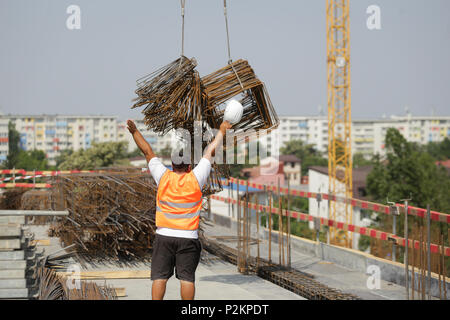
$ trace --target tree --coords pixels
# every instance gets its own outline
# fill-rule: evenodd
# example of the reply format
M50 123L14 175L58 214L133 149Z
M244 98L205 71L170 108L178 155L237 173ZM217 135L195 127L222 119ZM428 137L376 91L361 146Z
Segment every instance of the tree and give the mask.
M130 158L131 158L139 156L143 156L142 152L139 148L135 148L133 151L128 153L127 157Z
M92 145L92 147L86 150L81 149L66 157L59 165L59 169L64 170L72 169L87 170L91 170L95 168L112 166L113 165L124 164L123 160L127 158L127 144L124 140L120 142L112 142L96 143Z
M426 145L425 144L424 151L428 153L434 158L437 160L443 160L450 159L450 140L447 136L442 142L431 142Z
M367 166L373 165L373 159L371 160L366 159L363 154L359 153L355 153L353 157L353 168L357 168Z
M291 140L284 145L280 150L283 155L294 155L301 160L302 175L306 175L310 166L328 166L328 160L322 156L320 152L315 149L314 145L310 144L306 144L301 140Z
M65 162L66 160L70 158L73 153L73 150L71 149L64 149L66 150L62 150L59 155L55 157L56 167L57 168L59 167L61 163Z
M25 151L21 150L17 158L16 165L15 163L16 168L24 169L28 171L35 170L44 170L48 169L48 162L46 156L44 152L40 150Z
M165 144L167 145L158 153L163 157L171 157L172 149L170 145L169 144Z
M450 212L450 177L445 169L437 166L433 157L415 144L407 141L397 129L389 128L386 134L386 159L376 156L374 160L374 167L367 178L367 188L368 194L374 201L385 203L387 199L398 203L402 199L412 197L409 205L425 208L429 204L432 210L443 212ZM374 224L379 229L390 232L392 228L392 216L384 214L378 214ZM447 224L431 221L431 236L442 233L447 236ZM397 220L397 235L404 236L404 216L403 212ZM424 225L425 220L419 217L410 217L409 230L418 225ZM361 249L367 247L370 240L362 235L359 245ZM404 258L401 253L399 257L400 261ZM445 239L446 245L449 239Z
M9 120L8 127L8 135L9 145L7 158L5 162L4 167L8 168L12 168L16 167L17 169L17 163L20 151L21 151L20 146L20 133L16 130L15 125L15 124L10 121Z
M367 192L376 200L381 201L385 201L387 197L392 200L396 201L407 198L412 195L413 199L410 204L425 208L428 203L436 210L441 210L446 212L450 212L449 192L450 188L443 188L449 184L449 178L445 171L437 167L433 158L428 154L422 151L414 144L407 141L398 130L391 128L387 131L385 144L387 149L386 160L386 164L380 161L380 157L376 158L374 168L367 178Z
M10 121L8 125L8 132L9 144L8 155L3 167L12 169L12 168L28 170L30 171L35 169L38 170L46 170L49 168L45 153L40 150L25 151L20 148L20 133L15 129L15 124Z

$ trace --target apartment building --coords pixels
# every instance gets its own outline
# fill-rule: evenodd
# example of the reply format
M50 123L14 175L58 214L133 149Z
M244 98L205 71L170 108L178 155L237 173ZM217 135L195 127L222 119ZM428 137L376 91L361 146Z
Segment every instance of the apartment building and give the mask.
M136 147L132 137L129 133L125 121L118 121L117 116L91 115L9 115L0 115L0 162L5 160L8 152L8 122L12 120L20 134L20 147L25 150L43 150L52 164L62 150L71 149L75 151L88 148L95 142L128 141L128 151L133 151ZM409 141L425 144L429 142L438 142L450 136L450 117L436 116L432 117L407 115L402 117L397 116L381 119L353 119L352 124L352 154L360 153L369 158L374 154L385 154L384 140L388 128L392 127L398 129L405 137ZM280 125L275 134L265 135L259 139L262 147L272 156L271 150L282 146L289 141L299 139L308 144L314 145L317 150L326 156L328 143L328 118L324 116L280 116ZM172 131L163 136L147 129L143 120L135 120L137 127L157 153L168 146L174 147L177 135Z
M9 148L8 126L8 119L0 118L0 162L5 161L7 157Z
M277 130L275 130L270 134L262 136L259 140L261 145L265 148L269 155L276 146L283 147L288 141L295 140L301 140L306 144L313 144L319 152L327 152L328 138L328 121L327 117L321 116L314 116L310 117L306 116L280 116L280 124Z
M68 115L1 115L2 121L11 122L15 124L16 129L20 134L20 147L24 150L41 150L46 153L49 163L53 164L56 158L62 150L71 149L75 151L89 148L95 142L100 142L117 141L117 117L113 116L90 116Z
M171 147L173 146L175 135L173 131L171 131L165 135L161 135L152 131L153 130L148 130L143 120L133 120L135 123L137 128L142 134L145 140L146 140L151 144L152 148L155 152L159 152L168 146ZM128 151L130 152L134 151L137 147L133 139L132 135L128 132L126 121L122 121L117 124L117 141L128 141Z
M417 143L422 145L432 142L442 142L446 137L450 137L450 117L436 116L416 116L409 115L401 117L395 116L386 119L368 120L354 120L352 124L352 153L361 153L368 158L375 154L385 155L385 138L388 128L396 128L408 141Z
M408 141L420 144L426 144L430 142L439 142L450 136L450 117L438 116L416 116L409 115L405 116L391 116L390 118L378 119L353 119L352 124L352 154L359 153L363 154L367 159L375 154L385 155L385 136L388 128L396 128ZM313 144L316 149L326 155L328 143L328 119L324 116L302 117L304 116L281 116L278 130L279 144L281 148L287 141L300 139L307 144ZM260 138L261 143L265 146L267 150L271 149L275 135Z

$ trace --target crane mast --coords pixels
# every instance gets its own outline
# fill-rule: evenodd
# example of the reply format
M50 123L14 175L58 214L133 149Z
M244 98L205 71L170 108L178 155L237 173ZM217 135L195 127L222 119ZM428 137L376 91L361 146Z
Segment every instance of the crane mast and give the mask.
M338 197L352 198L352 164L351 141L351 108L350 45L349 4L349 0L326 0L327 26L327 68L328 86L327 90L328 108L328 156L329 194ZM330 201L329 208L330 219L340 222L352 223L353 210L351 205L346 202ZM330 227L330 243L348 247L352 247L352 233Z

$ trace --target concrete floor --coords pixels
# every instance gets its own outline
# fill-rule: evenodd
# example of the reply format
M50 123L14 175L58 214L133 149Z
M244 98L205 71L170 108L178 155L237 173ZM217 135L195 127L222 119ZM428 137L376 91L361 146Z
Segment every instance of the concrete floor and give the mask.
M242 275L236 271L236 266L221 260L203 250L202 255L202 260L198 267L196 275L196 299L228 300L259 299L305 300L303 298L255 275ZM292 267L298 270L314 275L316 280L330 287L354 294L363 299L376 300L400 300L405 298L405 288L382 280L380 289L368 289L367 284L368 275L310 256L293 251L291 255ZM114 279L97 281L99 284L125 288L126 296L119 299L131 299L142 300L151 299L151 279ZM118 266L113 264L105 265L85 265L81 270L150 270L150 263L138 263L131 266ZM210 237L221 236L236 236L227 228L215 225L205 225L205 234ZM165 299L173 300L179 299L179 281L173 276L168 282ZM35 233L35 239L48 239L46 226L30 226L31 231ZM61 249L57 238L50 238L51 246L43 246L47 255ZM268 258L268 241L260 241L260 247L261 257ZM272 243L272 261L278 263L278 247L277 243ZM236 241L222 241L226 246L236 247ZM257 247L255 243L251 248L252 255L256 257Z
M267 299L278 300L305 300L304 298L278 286L255 275L243 275L238 273L235 266L227 262L221 260L203 250L201 261L197 269L196 276L196 300L263 300ZM151 279L109 279L95 281L101 285L107 285L119 288L125 288L126 296L118 299L123 300L147 300L151 299ZM97 265L89 264L81 267L81 270L111 271L114 270L150 270L150 263L137 263L132 266L118 266L114 264L107 264ZM61 249L58 238L48 238L46 226L30 226L30 231L35 233L35 239L50 239L50 246L38 246L44 249L46 254L50 254ZM180 299L180 287L178 279L173 276L168 282L166 292L165 299L172 300L176 300Z
M291 251L291 266L295 269L313 275L317 281L333 288L338 289L344 292L354 294L363 299L372 300L400 300L405 299L405 288L396 284L381 280L380 283L380 289L368 289L367 282L369 275L343 267L327 261L298 252ZM228 228L216 225L205 226L205 234L213 237L218 236L228 236L233 235ZM261 240L260 245L260 256L268 260L268 241ZM274 263L279 263L278 243L272 242L272 252L271 256ZM250 245L251 255L256 257L257 253L257 244ZM230 247L236 248L237 241L223 241L224 244ZM287 262L287 256L284 261Z

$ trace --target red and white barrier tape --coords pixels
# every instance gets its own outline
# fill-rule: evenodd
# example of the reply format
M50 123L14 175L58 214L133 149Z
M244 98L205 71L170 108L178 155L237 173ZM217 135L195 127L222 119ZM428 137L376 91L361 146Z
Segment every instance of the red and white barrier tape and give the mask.
M390 206L352 198L339 197L323 193L308 192L291 189L280 187L280 193L287 195L288 193L293 196L316 199L320 196L322 200L329 200L339 202L343 202L359 208L365 209L386 214L390 214ZM434 211L430 211L431 220L448 223L450 223L450 215ZM408 206L408 214L425 218L427 210L425 209ZM261 190L274 191L279 189L275 186L264 185L250 182L247 186L254 188ZM236 183L239 181L239 185L246 186L248 181L234 178L229 178L229 182ZM396 205L404 210L404 206L400 204Z
M323 218L318 218L321 225L325 225L346 231L358 233L369 237L388 241L390 239L394 239L398 245L405 247L406 239L393 234L366 227L360 227L355 225L342 222L338 222L331 219ZM289 216L293 218L298 218L304 221L314 221L315 217L308 214L290 210L283 210L282 216ZM254 203L248 203L248 208L265 212L269 212L270 208L269 206L261 205L257 205ZM211 195L211 199L217 200L228 203L237 204L237 200L221 196ZM408 239L408 247L418 249L419 247L419 241ZM436 244L431 244L430 249L432 253L438 253L440 246ZM444 247L444 256L450 256L450 247ZM279 215L279 209L272 207L272 213ZM240 201L240 206L245 206L246 201Z
M52 186L51 184L43 183L35 183L37 184L29 183L0 183L0 188L51 188Z

